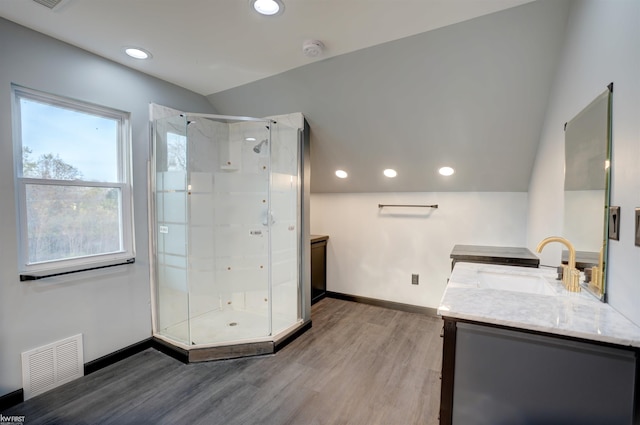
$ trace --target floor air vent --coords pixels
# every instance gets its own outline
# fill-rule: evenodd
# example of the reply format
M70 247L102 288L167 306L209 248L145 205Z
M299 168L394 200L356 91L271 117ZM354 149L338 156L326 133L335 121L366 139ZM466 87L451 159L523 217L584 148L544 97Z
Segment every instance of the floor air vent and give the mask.
M66 2L68 0L32 0L35 2L48 8L52 10L59 6L62 3Z
M84 375L82 333L72 337L22 353L22 364L24 399L26 400Z

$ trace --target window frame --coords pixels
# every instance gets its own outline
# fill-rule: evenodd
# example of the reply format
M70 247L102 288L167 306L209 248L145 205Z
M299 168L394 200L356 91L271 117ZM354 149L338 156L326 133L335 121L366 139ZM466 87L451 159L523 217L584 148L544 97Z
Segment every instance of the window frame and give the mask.
M128 263L133 263L135 259L132 165L130 113L78 100L42 92L12 84L12 111L14 162L14 177L16 193L16 204L19 269L21 280L29 280ZM21 99L29 100L52 106L115 120L118 126L117 137L117 181L61 180L23 177L23 153ZM29 252L27 212L27 185L49 185L59 187L113 188L119 190L119 228L120 250L114 252L79 256L29 263Z

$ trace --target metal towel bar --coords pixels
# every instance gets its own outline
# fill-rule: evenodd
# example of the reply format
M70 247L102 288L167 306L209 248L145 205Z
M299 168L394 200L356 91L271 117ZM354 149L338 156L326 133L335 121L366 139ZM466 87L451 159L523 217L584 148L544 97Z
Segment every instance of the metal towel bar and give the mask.
M438 204L429 205L401 204L378 204L378 208L389 207L412 207L431 208L438 208Z

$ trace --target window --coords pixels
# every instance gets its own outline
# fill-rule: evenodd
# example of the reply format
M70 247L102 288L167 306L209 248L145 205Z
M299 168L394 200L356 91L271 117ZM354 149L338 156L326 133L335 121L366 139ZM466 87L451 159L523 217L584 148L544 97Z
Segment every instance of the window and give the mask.
M187 140L186 136L170 132L167 132L166 136L167 140L167 171L187 171L186 157L187 145Z
M21 277L35 278L133 261L134 251L132 222L130 133L128 113L42 93L13 85L14 111L14 150L18 208L19 257Z

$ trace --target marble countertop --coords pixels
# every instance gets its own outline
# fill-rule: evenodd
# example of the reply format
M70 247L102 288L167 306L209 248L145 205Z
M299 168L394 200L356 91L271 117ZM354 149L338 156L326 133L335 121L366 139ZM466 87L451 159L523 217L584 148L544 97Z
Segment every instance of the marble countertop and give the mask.
M506 326L627 346L640 347L640 328L609 305L601 302L584 290L579 293L569 293L557 279L556 269L546 268L537 269L522 267L459 262L455 265L437 311L440 316ZM542 295L479 287L478 270L482 271L533 274L543 277L556 291L556 295Z

